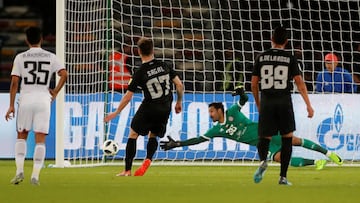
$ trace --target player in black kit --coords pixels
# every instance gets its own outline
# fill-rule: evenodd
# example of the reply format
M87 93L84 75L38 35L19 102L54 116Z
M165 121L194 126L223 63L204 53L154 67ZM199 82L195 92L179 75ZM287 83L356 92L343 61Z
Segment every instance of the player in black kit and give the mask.
M144 98L131 123L130 133L128 139L126 147L125 170L116 175L119 176L131 176L132 163L136 153L136 141L139 135L148 135L147 153L146 158L140 168L135 171L134 176L143 176L150 165L153 156L157 149L158 143L156 137L163 137L165 133L167 124L171 109L173 98L172 86L175 84L177 96L177 100L175 106L175 112L180 113L182 109L183 85L173 68L169 66L165 63L154 58L153 41L147 38L141 38L138 42L138 51L142 61L142 64L137 72L134 74L132 79L125 94L122 98L116 111L109 114L105 117L104 121L107 122L116 117L130 101L135 91L140 87L144 93Z
M282 144L280 161L281 161L280 177L279 184L284 185L292 185L287 180L287 171L292 152L292 139L295 128L295 122L292 102L291 97L291 81L294 80L303 99L306 104L309 119L313 116L314 112L307 94L307 89L301 76L296 57L292 55L284 49L288 41L286 28L278 27L274 31L272 37L272 49L266 51L258 56L255 61L252 75L251 86L252 91L259 113L259 124L258 129L259 141L257 146L260 159L260 165L254 175L254 182L259 183L262 179L267 166L267 156L269 149L269 144L271 137L279 132L282 136ZM261 92L261 102L259 96L259 85Z

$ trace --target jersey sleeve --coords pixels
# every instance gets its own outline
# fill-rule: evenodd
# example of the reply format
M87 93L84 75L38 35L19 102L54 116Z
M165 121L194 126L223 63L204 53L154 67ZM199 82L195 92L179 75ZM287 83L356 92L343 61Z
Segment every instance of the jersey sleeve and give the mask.
M52 63L53 61L52 67L54 72L58 72L63 69L65 69L65 67L61 61L60 61L58 57L55 56L57 55L53 55Z
M241 110L241 107L237 101L235 105L234 103L228 110L227 108L227 112L233 113L237 112Z
M297 60L297 58L293 56L292 59L290 66L291 66L290 68L291 72L291 76L293 77L297 75L301 75L300 66L300 65Z
M206 133L203 135L200 136L204 138L208 140L209 140L215 137L219 134L219 128L216 126L211 127L213 128L208 129Z
M139 72L141 72L140 70L136 72L135 73L132 78L132 80L131 78L129 82L128 89L126 90L133 92L135 92L137 89L139 85Z
M257 56L254 63L252 75L255 76L260 76L259 60L259 56Z
M177 75L177 74L172 65L164 64L169 68L169 72L170 78L171 80L175 78Z
M11 73L12 77L13 75L15 76L19 76L20 78L21 74L20 67L21 67L19 55L17 55L14 60L12 69Z

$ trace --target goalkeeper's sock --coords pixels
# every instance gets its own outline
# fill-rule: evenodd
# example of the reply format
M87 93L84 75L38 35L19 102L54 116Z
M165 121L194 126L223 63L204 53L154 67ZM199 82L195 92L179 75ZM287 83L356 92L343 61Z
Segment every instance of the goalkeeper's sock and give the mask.
M35 147L33 161L33 171L31 177L31 178L35 178L37 180L39 179L39 175L42 167L43 167L45 157L46 149L45 144L43 143L37 143Z
M16 174L24 173L24 162L26 154L27 148L26 140L24 139L17 139L15 145L15 156L16 170Z
M157 149L158 145L157 139L152 137L153 138L149 138L147 145L147 153L146 158L152 160L152 158Z
M131 170L134 157L135 157L136 151L136 139L129 138L127 142L126 149L125 165L125 169L126 171Z
M315 164L315 161L310 159L306 159L299 157L292 157L290 160L290 165L296 167L300 167L304 166L313 165Z
M281 154L280 156L281 160L281 165L280 176L283 177L287 177L287 172L289 164L291 158L292 150L292 137L282 137L282 141Z
M310 140L306 139L301 139L302 141L302 147L312 150L319 152L325 155L327 154L328 150L327 150L319 145Z
M259 141L257 145L258 152L260 159L260 161L263 161L267 159L267 156L269 148L270 139L263 138L259 138Z

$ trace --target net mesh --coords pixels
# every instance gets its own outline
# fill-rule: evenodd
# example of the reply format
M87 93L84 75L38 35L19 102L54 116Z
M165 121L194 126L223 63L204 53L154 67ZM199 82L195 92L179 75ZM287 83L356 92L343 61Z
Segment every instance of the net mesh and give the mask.
M207 104L216 101L223 101L228 107L237 100L228 95L236 85L242 84L249 94L252 66L255 56L271 47L271 30L281 24L288 28L290 40L286 48L294 53L299 60L305 82L310 93L315 93L316 77L324 68L323 58L329 52L335 53L339 59L339 65L348 70L353 78L353 83L359 83L360 65L360 48L359 1L254 1L178 0L174 1L152 0L143 1L137 0L110 1L102 0L66 0L66 64L71 76L66 86L66 131L65 154L66 158L84 163L103 162L101 146L104 139L114 139L119 143L120 151L114 158L124 159L125 147L131 119L142 98L141 93L136 93L134 98L119 116L107 125L102 122L104 114L114 110L126 88L129 77L141 63L136 46L137 40L142 36L150 37L154 40L155 56L174 66L183 81L186 94L184 100L184 112L180 115L171 114L166 134L178 139L187 139L201 135L212 125L207 112ZM219 138L209 142L165 152L158 150L154 159L161 160L206 161L211 160L215 162L219 161L242 162L256 159L256 148ZM258 115L252 97L242 111L253 120L257 120ZM147 138L140 136L138 142L137 159L145 158ZM305 131L313 141L318 142L317 131L317 124L313 124L313 132ZM353 135L353 139L360 140L358 133L351 126L347 133ZM331 97L330 108L334 109L339 99L336 95ZM360 144L356 141L354 151L345 153L355 153ZM351 111L349 117L354 117L356 113ZM310 154L311 159L320 157ZM351 159L357 159L354 154Z

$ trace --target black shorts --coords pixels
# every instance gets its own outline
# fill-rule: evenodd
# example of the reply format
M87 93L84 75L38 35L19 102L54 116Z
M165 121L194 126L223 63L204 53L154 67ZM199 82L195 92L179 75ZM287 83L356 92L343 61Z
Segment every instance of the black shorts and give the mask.
M262 96L261 99L259 119L258 132L259 136L262 137L277 135L280 133L280 135L288 134L289 133L295 131L295 121L291 96L284 95L286 96Z
M131 123L131 127L134 131L140 135L144 135L142 136L148 135L149 131L153 133L157 134L157 136L161 138L165 136L166 128L171 109L171 105L165 104L141 104L134 117Z

